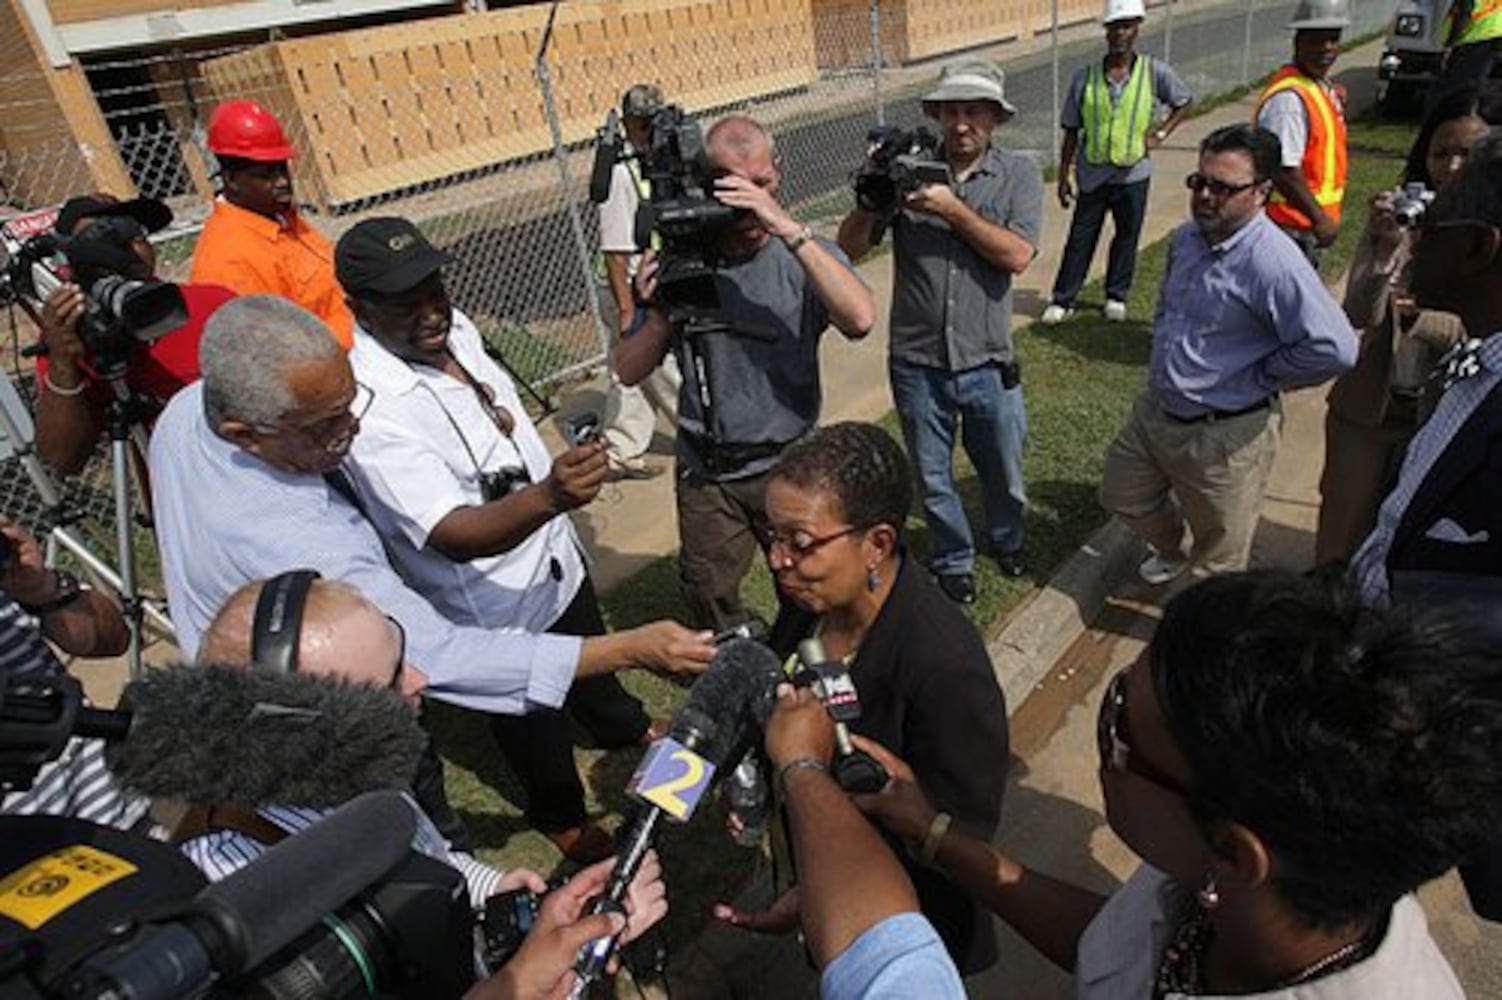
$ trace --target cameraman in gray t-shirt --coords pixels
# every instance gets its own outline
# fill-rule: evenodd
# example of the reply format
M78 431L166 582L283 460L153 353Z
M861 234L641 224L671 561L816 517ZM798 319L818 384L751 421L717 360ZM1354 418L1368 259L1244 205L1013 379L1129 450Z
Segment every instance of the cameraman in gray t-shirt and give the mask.
M677 498L681 577L690 625L721 629L740 623L749 617L739 598L740 583L758 546L770 544L763 499L767 474L784 447L814 428L821 405L817 343L830 324L851 340L866 336L875 321L874 298L840 251L792 217L775 199L781 176L770 133L753 119L735 114L716 123L704 137L717 200L737 211L737 217L718 242L719 263L712 278L719 303L708 323L670 324L665 313L655 306L643 328L617 346L613 363L618 377L627 386L643 380L672 350L682 370L677 443ZM638 294L650 301L655 295L660 262L648 251L636 278Z
M923 96L922 108L943 130L938 153L947 182L925 182L890 205L858 205L840 225L839 246L856 259L877 245L887 224L893 229L894 285L890 327L889 374L907 448L919 472L928 537L928 565L947 596L961 604L973 603L975 543L954 479L953 452L958 438L981 480L987 543L1004 575L1016 577L1024 572L1024 516L1026 504L1022 464L1026 427L1019 363L1011 336L1012 282L1034 259L1041 234L1043 192L1040 171L1032 161L993 142L992 132L1017 112L1004 93L1004 73L992 62L970 59L946 67L935 88Z

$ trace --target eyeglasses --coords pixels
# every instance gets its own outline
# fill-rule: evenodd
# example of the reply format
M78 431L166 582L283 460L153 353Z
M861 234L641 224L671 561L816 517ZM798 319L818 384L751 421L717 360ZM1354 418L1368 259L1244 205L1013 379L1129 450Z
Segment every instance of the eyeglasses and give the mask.
M356 425L367 413L373 401L374 393L368 386L357 382L354 395L346 412L308 425L286 425L257 428L265 433L288 432L301 436L304 440L328 451L339 451L345 443L346 432Z
M784 554L786 564L796 565L830 543L864 529L857 526L850 526L823 537L813 537L802 531L796 531L790 534L774 533L769 537L768 552L769 561L776 565L778 561L774 553L780 548Z
M1196 193L1207 190L1215 197L1222 198L1241 193L1260 184L1261 180L1255 179L1244 184L1234 184L1204 175L1198 171L1185 176L1185 184L1188 189Z
M1189 798L1189 791L1183 782L1165 773L1132 749L1125 732L1126 672L1124 668L1114 676L1108 686L1100 708L1097 724L1098 747L1103 767L1119 772L1130 772L1150 782L1184 797Z
M406 657L407 644L405 630L399 621L390 615L386 615L387 620L395 630L398 640L398 653L392 673L391 679L387 685L388 689L400 692Z

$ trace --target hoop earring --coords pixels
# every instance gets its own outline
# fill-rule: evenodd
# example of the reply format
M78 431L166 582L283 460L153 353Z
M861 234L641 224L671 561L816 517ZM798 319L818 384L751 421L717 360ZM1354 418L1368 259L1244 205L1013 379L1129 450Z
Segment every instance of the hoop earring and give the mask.
M1219 905L1221 900L1217 884L1213 872L1207 872L1196 894L1201 908L1207 911L1215 910Z

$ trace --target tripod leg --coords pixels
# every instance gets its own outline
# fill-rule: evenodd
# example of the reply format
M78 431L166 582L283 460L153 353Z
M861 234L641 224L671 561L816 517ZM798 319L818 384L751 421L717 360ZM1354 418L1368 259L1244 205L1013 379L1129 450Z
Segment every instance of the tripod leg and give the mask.
M131 680L139 679L142 673L142 639L143 617L142 602L137 588L135 558L132 544L130 459L128 438L123 434L112 435L111 450L117 549L120 571L120 595L130 635L128 659Z

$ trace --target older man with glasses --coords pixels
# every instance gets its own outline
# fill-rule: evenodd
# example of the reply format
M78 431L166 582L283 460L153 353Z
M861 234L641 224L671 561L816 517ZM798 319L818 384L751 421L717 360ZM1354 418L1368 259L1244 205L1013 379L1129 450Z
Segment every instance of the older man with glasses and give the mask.
M210 320L201 347L202 382L180 392L162 414L152 441L153 492L167 593L181 649L192 657L211 618L238 587L303 565L352 585L403 627L410 657L427 676L422 693L472 709L514 715L560 707L577 679L635 666L673 673L700 671L714 651L702 637L666 620L604 636L547 635L521 624L481 626L455 622L438 611L394 571L365 508L341 468L370 402L369 390L357 383L347 355L314 315L275 296L244 296L225 305Z
M1358 340L1342 311L1299 250L1264 213L1279 159L1279 140L1264 129L1239 124L1215 130L1201 144L1198 170L1186 177L1193 219L1175 231L1157 308L1147 386L1105 457L1100 503L1124 522L1153 549L1138 571L1149 585L1166 584L1192 566L1199 573L1221 573L1245 567L1267 478L1276 453L1282 420L1281 391L1321 383L1354 366Z

